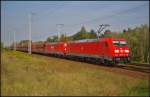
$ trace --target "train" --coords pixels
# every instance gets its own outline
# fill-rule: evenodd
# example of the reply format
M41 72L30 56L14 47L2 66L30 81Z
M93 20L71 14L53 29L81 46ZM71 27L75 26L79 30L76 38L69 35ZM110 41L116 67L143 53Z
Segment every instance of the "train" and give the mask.
M98 39L88 39L72 41L62 42L41 42L43 43L32 42L31 47L32 54L33 53L48 54L61 56L64 57L68 58L70 57L74 57L86 60L87 59L98 61L101 63L115 65L119 63L129 63L130 61L130 50L127 44L127 39L125 38L102 38ZM21 51L28 51L28 44L16 44L16 50ZM13 45L11 47L13 50Z

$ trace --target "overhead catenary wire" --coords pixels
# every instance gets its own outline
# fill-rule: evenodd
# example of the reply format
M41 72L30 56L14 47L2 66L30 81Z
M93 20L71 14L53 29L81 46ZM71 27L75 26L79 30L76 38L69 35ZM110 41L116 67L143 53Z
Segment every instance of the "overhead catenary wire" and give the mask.
M55 9L45 13L48 15L44 15L44 16L51 15L56 12L56 10L63 8L61 7L68 5L66 4L61 4L63 5L56 6L56 8ZM42 15L37 18L36 19L38 20L42 17L43 18L43 15Z
M135 6L137 7L132 8L122 11L121 11L117 13L106 16L102 17L100 17L86 21L78 23L72 24L67 25L66 27L75 26L83 24L81 25L86 24L100 20L108 19L109 18L113 17L117 15L122 15L127 13L125 12L128 12L141 7L145 6L147 4L142 4L144 5Z
M129 12L135 9L141 8L142 7L146 5L147 4L141 4L143 5L139 5L135 7L124 10L117 13L106 16L102 17L100 17L86 21L78 23L72 24L64 24L66 25L64 29L76 26L81 25L83 25L93 22L97 21L96 22L100 20L102 21L109 18L119 15L127 14L127 12ZM66 34L69 34L70 32L67 33L66 31ZM53 34L55 33L51 33L49 34Z
M47 15L51 15L55 12L57 12L55 11L63 7L64 6L68 5L67 4L63 4L55 7L57 8L53 10L52 10L49 12L47 12ZM43 15L39 16L37 19L36 17L37 20L41 18ZM52 34L54 33L49 33ZM44 16L46 16L45 14ZM55 33L57 33L56 31Z
M72 24L64 24L66 25L64 29L68 29L75 26L84 25L92 22L96 22L101 20L102 21L106 19L111 18L115 16L120 15L127 14L127 12L129 12L134 11L134 10L142 7L146 5L147 4L141 4L143 5L139 5L135 7L124 10L117 13L106 16L93 19L86 21L78 23ZM70 34L70 32L67 33Z
M132 9L136 9L140 7L143 7L143 5L139 5L141 6L137 6L133 8L132 8L119 12L118 13L107 16L97 18L86 21L79 23L66 25L65 23L65 28L64 29L66 29L68 27L77 26L75 25L87 24L93 22L97 21L96 22L100 20L104 20L115 16L118 15L122 15L127 13L128 12L134 10ZM47 13L49 15L50 15L56 12L57 9L61 8L67 4L64 4L57 7L57 8ZM55 33L49 33L51 34L55 34L56 33L57 35L57 32L53 32ZM145 5L145 4L144 3L144 5ZM37 19L37 18L36 17L36 19ZM70 33L70 32L69 31L69 33Z

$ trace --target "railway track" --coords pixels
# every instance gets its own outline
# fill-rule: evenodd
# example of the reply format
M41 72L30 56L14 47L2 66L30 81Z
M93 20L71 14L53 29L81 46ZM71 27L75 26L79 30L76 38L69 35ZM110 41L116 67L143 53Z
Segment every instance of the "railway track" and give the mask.
M149 67L150 65L148 64L143 64L132 63L128 64L119 64L115 66L112 66L113 69L114 67L128 70L135 71L139 72L148 73L150 72ZM83 62L97 65L109 67L107 66L109 65L101 64L99 62L93 61L89 60L91 61L84 60L84 61L77 58L73 58L69 59L69 60L74 61ZM65 58L61 56L57 56L51 55L39 54L41 55L48 56L52 56L53 57L67 59L68 60L68 58ZM33 53L36 54L38 53Z
M85 62L88 63L102 66L110 67L114 68L114 67L128 70L135 71L139 72L148 73L150 72L149 67L150 65L148 64L140 64L136 63L124 64L119 64L115 66L111 66L110 64L110 66L103 64L99 64L101 63L94 61L96 62L92 61L94 62L90 61L85 60L87 61L84 60L84 61L78 59L74 60L73 58L73 61Z
M144 67L149 67L150 65L149 64L145 64L139 63L141 64L137 63L130 63L130 65L132 65Z
M141 64L136 64L138 63L134 64L136 63L132 63L130 64L118 64L117 67L120 68L130 70L137 71L141 72L148 73L150 72L148 63L147 65L143 64L145 65Z
M150 65L148 64L141 64L135 63L132 63L128 64L119 64L116 66L112 66L113 69L114 67L128 70L135 71L139 72L148 73L150 72L149 67ZM73 58L69 59L59 56L55 56L51 55L54 57L61 58L73 61L83 62L92 64L102 66L110 67L112 65L109 66L104 64L100 64L100 63L96 61L86 60L82 60L77 58Z

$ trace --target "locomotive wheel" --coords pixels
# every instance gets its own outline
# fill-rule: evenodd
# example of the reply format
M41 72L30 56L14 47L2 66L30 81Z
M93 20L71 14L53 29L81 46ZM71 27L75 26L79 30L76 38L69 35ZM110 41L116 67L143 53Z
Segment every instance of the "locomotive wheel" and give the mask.
M104 62L106 63L103 63L107 66L115 66L116 64L116 63L105 59Z
M115 66L119 63L113 62L111 61L110 65L114 67Z
M104 64L108 66L109 66L109 61L105 59L104 60Z
M105 64L105 59L103 57L101 60L101 63Z

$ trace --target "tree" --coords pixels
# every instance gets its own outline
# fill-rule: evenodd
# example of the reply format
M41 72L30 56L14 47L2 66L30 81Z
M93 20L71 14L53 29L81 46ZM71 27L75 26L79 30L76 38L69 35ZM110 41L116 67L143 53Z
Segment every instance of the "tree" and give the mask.
M38 41L35 43L44 43L46 41Z
M29 40L22 40L18 43L21 44L28 44L29 42Z
M63 34L62 33L59 41L64 42L68 41L70 39L65 35Z
M57 42L58 40L58 36L54 35L55 36L51 36L46 39L47 42Z
M74 40L86 39L87 37L87 32L84 26L82 28L81 26L81 30L72 36L70 37Z
M89 33L88 32L89 36L88 38L93 39L97 38L97 34L96 33L92 28Z

